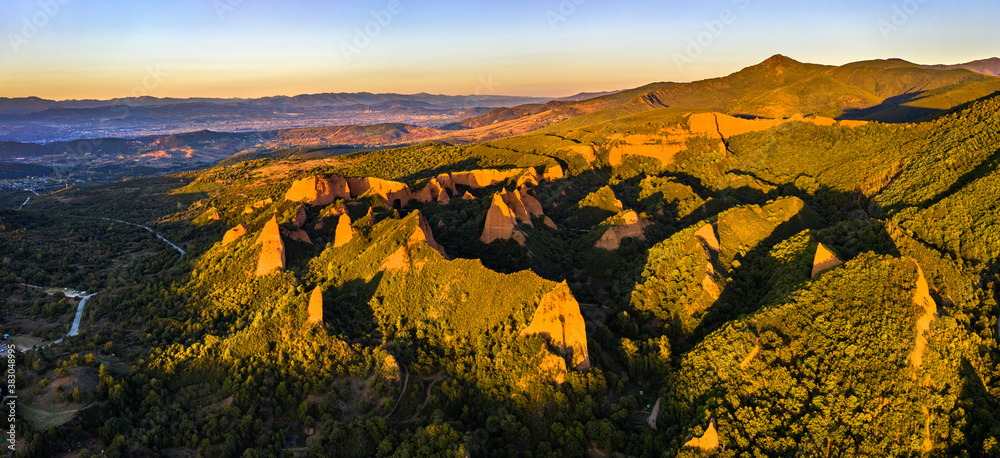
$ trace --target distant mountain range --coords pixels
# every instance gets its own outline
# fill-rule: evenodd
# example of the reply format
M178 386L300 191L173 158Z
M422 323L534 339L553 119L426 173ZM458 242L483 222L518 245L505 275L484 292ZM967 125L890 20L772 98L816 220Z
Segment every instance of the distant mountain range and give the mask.
M958 69L964 69L979 73L996 76L1000 76L1000 58L993 58L978 60L962 64L950 65L922 65L923 68L943 70Z
M341 125L362 125L386 123L403 123L429 127L440 127L496 108L549 102L553 98L492 95L454 96L427 94L325 93L317 94L241 99L132 97L112 100L48 100L35 97L17 98L0 98L0 141L54 142L88 138L166 135L206 129L229 132L242 132ZM559 100L577 101L609 93L582 93Z
M157 108L182 106L201 109L215 107L220 110L253 107L266 109L313 108L344 108L363 109L370 106L382 107L429 108L446 109L481 106L486 107L497 107L549 101L553 98L492 95L453 96L426 94L376 94L363 92L359 93L331 93L255 98L180 98L132 97L107 100L65 100L59 101L43 99L37 97L13 98L0 97L0 116L21 116L31 114L36 118L47 116L46 112L54 110L72 110L109 108L126 106L132 108Z

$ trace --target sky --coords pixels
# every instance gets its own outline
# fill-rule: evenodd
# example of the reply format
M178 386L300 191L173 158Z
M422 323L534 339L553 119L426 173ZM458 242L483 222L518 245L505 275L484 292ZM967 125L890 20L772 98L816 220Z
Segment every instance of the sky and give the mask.
M999 1L990 0L851 0L828 2L777 0L640 1L634 0L374 0L328 1L306 0L1 0L0 13L0 97L36 96L51 99L109 99L132 96L181 97L254 97L331 92L368 92L548 96L625 89L660 81L691 81L727 75L779 53L803 62L838 65L861 60L895 57L926 64L958 63L1000 55Z

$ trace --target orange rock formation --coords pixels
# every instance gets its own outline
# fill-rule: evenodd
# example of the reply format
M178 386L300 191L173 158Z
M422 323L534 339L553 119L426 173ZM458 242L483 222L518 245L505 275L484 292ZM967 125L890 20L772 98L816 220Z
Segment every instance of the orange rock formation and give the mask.
M263 230L258 238L257 243L263 245L259 256L256 276L262 276L270 274L275 270L280 270L285 268L285 248L280 233L280 226L278 225L277 218L274 217L266 223Z
M299 206L296 214L292 221L298 228L303 228L307 220L307 215L304 206Z
M413 198L411 190L406 184L398 182L368 177L363 178L346 178L349 188L351 197L357 197L369 192L382 198L386 205L400 208L407 205Z
M504 201L503 194L499 193L494 195L491 205L487 215L483 232L480 238L482 242L487 244L499 239L515 239L519 244L524 245L525 240L524 234L517 230L517 218L514 212Z
M443 256L447 258L443 247L437 243L433 236L430 226L422 214L418 214L418 224L417 228L408 240L408 245L411 246L420 242L424 242Z
M716 252L721 251L721 245L716 234L716 227L710 223L704 225L695 232L695 237L701 239L706 247Z
M225 246L240 238L245 234L247 230L247 226L244 224L239 224L225 233L222 242L223 246Z
M702 436L693 438L684 444L684 448L690 448L699 449L705 451L713 450L719 447L719 443L715 420L711 419L708 427Z
M630 237L638 238L644 241L644 229L653 224L647 220L640 220L635 212L629 209L622 217L625 224L613 226L609 227L595 245L598 248L608 250L618 249L622 239Z
M316 287L310 296L310 300L308 306L308 318L307 322L312 323L323 323L323 299L321 287Z
M814 258L811 277L814 278L824 271L840 265L843 263L833 252L820 243L817 248Z
M246 214L251 214L257 209L262 208L274 202L270 197L266 199L262 200L246 206L246 207L243 213Z
M937 312L937 305L929 291L929 287L921 267L917 264L917 269L918 277L915 286L913 300L915 304L921 309L921 313L917 319L915 328L916 334L915 346L910 355L910 359L914 368L919 368L922 364L923 355L926 349L927 341L925 334L929 329L932 321L936 318Z
M340 214L334 236L334 247L339 247L344 245L350 241L355 233L351 223L350 217L346 214Z
M291 239L305 243L312 244L311 240L307 233L303 230L290 231L283 228L281 230L281 234L286 237Z
M511 169L502 171L491 169L485 169L481 170L477 170L451 173L451 180L456 185L462 185L477 189L489 186L506 181L508 179L516 177L525 171L522 169Z
M562 356L570 358L572 367L577 370L588 370L590 366L585 323L578 304L565 281L556 286L553 290L545 294L541 299L530 324L520 335L528 335L537 334L546 338L561 351Z
M533 216L544 216L544 211L539 201L534 197L528 194L527 190L523 185L518 189L519 196L527 212Z
M380 267L380 270L405 270L409 269L412 258L410 254L412 248L423 243L436 251L447 260L448 258L443 247L435 241L429 225L425 218L418 211L417 221L417 225L405 244L401 246L385 259Z
M506 205L510 208L517 220L532 227L531 218L521 198L519 191L510 192L503 190L500 195Z
M346 198L350 197L350 193L347 182L340 176L334 175L327 177L312 176L294 182L286 194L285 198L290 201L301 202L311 205L327 205L340 198Z
M804 118L801 114L785 119L743 119L720 113L693 113L688 117L687 125L682 124L668 127L654 134L621 134L611 137L609 161L612 166L620 164L624 156L632 155L656 158L666 165L672 163L677 154L686 150L686 143L689 138L697 136L720 140L719 147L721 153L727 153L723 142L731 137L745 133L761 131L789 122L805 122L825 126L857 127L867 124L863 121L837 121L831 118L819 117Z
M541 181L551 181L564 178L564 172L560 165L550 165L544 170Z

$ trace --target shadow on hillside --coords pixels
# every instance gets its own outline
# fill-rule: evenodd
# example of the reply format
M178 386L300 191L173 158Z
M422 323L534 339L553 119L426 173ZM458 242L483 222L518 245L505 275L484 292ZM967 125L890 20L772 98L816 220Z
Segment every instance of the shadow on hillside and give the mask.
M946 110L941 109L905 106L905 104L923 97L927 91L918 91L887 98L881 103L871 107L859 109L849 109L836 119L841 120L855 120L876 121L886 123L899 123L912 122L922 118L934 115Z
M974 444L973 454L979 456L987 456L997 452L996 448L996 440L1000 438L996 428L1000 417L1000 404L995 397L991 395L985 386L981 377L968 359L962 356L959 371L962 382L961 390L957 404L971 417L965 424L962 429L965 439L965 444ZM993 438L994 448L990 450L984 450L983 447L988 438ZM963 447L957 447L948 451L956 456L964 453Z
M379 271L369 282L362 279L353 279L335 288L331 288L323 293L324 301L324 318L325 326L335 332L342 333L351 341L355 341L369 337L375 340L381 336L376 336L378 327L376 315L370 304L382 280L383 272Z
M1000 149L997 149L988 157L971 170L961 176L946 190L939 193L933 197L922 202L915 206L921 209L926 209L957 193L963 188L975 181L986 176L1000 168ZM891 214L912 206L903 203L899 203L885 208L885 210Z
M780 303L786 300L789 294L811 281L811 263L802 271L790 276L779 271L771 272L755 269L764 265L773 247L797 233L798 229L789 221L779 226L766 238L739 260L743 268L734 270L720 296L707 310L699 325L685 340L687 348L693 347L725 322L746 314L751 314L768 305ZM866 204L855 195L825 188L811 195L792 186L784 186L783 190L803 200L809 208L819 213L824 220L809 226L820 241L838 253L845 263L864 251L882 255L899 256L899 250L883 226L875 224L866 216L858 218ZM859 247L847 245L852 240L858 240ZM859 223L857 228L848 224L852 219ZM838 208L823 208L832 205Z

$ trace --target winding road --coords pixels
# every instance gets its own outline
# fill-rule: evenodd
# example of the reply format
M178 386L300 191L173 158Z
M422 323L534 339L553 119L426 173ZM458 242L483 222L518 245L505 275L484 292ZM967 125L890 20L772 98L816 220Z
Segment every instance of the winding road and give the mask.
M178 246L168 240L148 227L143 225L137 224L115 219L107 218L100 218L103 220L111 221L143 228L157 236L160 239L175 249L180 253L182 258L186 252Z

